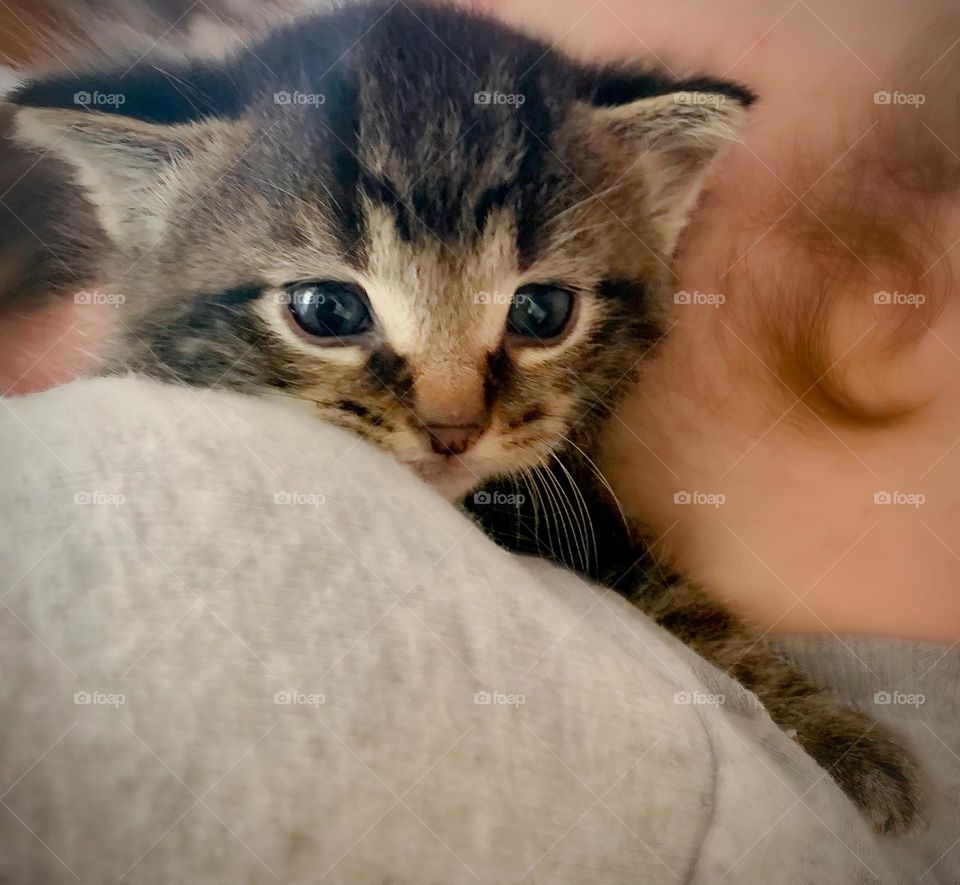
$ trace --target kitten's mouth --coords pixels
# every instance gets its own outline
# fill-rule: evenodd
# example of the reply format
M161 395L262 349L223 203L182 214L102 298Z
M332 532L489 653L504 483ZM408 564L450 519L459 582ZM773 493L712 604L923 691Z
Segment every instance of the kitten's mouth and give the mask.
M423 458L405 462L420 478L449 500L456 501L464 497L469 491L483 482L485 478L476 471L472 470L458 457L449 457L440 456L431 458Z

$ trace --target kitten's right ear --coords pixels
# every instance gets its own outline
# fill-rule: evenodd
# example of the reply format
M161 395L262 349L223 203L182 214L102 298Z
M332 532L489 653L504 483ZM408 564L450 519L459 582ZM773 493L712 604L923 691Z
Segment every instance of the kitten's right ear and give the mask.
M165 127L94 112L27 107L16 110L13 120L13 137L20 143L66 162L75 182L84 190L94 207L100 224L111 239L124 249L148 246L160 233L159 203L163 174L191 154L189 127Z
M95 207L98 219L108 236L123 249L135 250L154 244L162 226L163 186L171 171L201 148L211 148L228 125L225 119L239 114L241 107L231 91L204 67L200 81L188 84L179 73L176 77L156 69L131 74L128 78L101 73L79 78L54 77L25 84L8 99L13 108L11 137L20 144L63 161Z

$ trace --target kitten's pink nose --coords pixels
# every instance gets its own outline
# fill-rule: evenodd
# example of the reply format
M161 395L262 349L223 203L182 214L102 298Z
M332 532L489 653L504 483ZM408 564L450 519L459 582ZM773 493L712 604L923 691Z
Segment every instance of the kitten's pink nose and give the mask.
M433 452L442 455L461 455L470 448L483 432L483 426L479 424L449 425L428 424L426 428Z

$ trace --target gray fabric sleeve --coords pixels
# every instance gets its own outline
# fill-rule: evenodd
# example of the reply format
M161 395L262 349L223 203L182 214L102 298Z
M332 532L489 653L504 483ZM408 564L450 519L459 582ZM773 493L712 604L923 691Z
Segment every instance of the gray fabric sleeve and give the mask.
M820 683L829 686L839 698L854 705L889 727L911 748L925 769L928 804L927 828L896 841L897 854L910 857L909 865L919 868L921 883L960 883L960 650L935 644L872 638L800 637L782 640L779 647Z
M349 435L279 404L128 379L83 381L38 396L0 403L0 453L3 457L0 625L0 881L11 883L446 883L843 883L916 881L921 867L868 829L828 776L774 727L752 696L695 657L616 596L542 562L519 559L496 548L460 514L384 455Z

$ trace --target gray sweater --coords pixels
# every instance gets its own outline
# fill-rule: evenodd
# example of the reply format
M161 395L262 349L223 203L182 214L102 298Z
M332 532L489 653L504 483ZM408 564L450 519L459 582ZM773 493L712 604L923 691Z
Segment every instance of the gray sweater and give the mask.
M890 723L923 759L930 779L931 825L922 835L896 841L875 836L825 773L773 726L755 698L688 651L616 596L545 563L514 557L496 548L461 515L387 457L353 437L278 404L127 379L82 382L0 407L3 531L0 535L0 882L21 885L68 883L507 883L955 883L960 881L960 746L956 700L960 664L955 650L871 641L796 641L784 644L815 676Z

